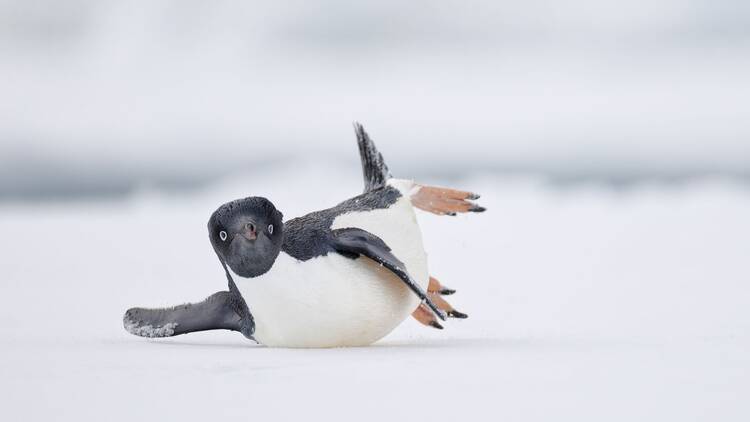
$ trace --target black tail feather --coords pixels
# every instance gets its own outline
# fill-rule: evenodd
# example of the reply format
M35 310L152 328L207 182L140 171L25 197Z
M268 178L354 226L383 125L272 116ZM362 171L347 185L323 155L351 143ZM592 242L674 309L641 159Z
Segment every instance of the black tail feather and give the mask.
M355 122L354 127L358 143L362 166L365 185L364 191L367 192L383 187L391 176L388 168L384 161L382 156L375 146L373 142L360 123Z

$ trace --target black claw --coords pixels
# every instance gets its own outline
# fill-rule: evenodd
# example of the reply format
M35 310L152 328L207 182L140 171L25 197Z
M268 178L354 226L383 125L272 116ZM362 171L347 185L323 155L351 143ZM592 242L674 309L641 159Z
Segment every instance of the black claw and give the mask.
M444 288L437 292L441 295L447 296L456 293L456 290L448 288Z
M470 212L482 212L486 211L486 208L478 205L472 205L469 209Z
M468 315L458 311L454 310L450 311L448 311L447 314L450 317L462 319L464 319L468 318Z
M431 326L437 329L443 330L442 329L444 328L441 324L436 321L432 321L428 324Z
M469 196L468 194L467 199L472 200L476 200L480 198L480 195L475 193L469 193Z
M446 215L451 216L455 216L458 214L455 212L446 212L445 216Z

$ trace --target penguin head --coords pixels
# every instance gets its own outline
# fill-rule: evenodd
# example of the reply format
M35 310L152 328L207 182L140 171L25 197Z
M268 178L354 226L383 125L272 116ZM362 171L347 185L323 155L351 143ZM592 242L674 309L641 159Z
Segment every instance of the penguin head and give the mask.
M262 197L249 197L227 203L219 207L212 215L208 223L209 237L212 245L220 260L225 264L236 274L246 278L259 276L268 271L272 266L281 249L283 233L283 216L270 201Z

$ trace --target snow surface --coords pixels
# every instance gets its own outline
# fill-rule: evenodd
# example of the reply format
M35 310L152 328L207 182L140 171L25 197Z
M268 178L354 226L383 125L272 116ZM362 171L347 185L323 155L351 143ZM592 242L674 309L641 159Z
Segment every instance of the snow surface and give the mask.
M748 254L750 247L750 194L745 187L721 180L703 180L684 185L643 185L621 192L593 184L559 188L532 178L504 179L480 175L449 183L482 193L488 213L450 218L420 214L433 275L459 291L449 300L470 319L448 322L444 331L425 328L410 320L373 347L314 350L273 349L256 345L236 333L215 332L152 340L131 336L122 327L122 313L130 306L172 305L202 299L227 284L207 239L205 225L210 213L222 202L252 193L269 196L288 217L332 204L361 190L359 175L301 166L264 178L237 178L197 193L177 195L144 190L123 201L0 205L1 259L0 298L0 420L237 420L473 420L516 421L544 420L599 421L668 420L745 421L750 417L750 276Z

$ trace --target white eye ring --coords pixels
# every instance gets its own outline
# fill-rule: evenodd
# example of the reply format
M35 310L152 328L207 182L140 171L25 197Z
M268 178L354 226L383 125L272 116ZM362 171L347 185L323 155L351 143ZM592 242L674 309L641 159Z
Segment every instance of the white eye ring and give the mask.
M222 241L226 241L227 237L227 235L226 231L223 231L223 230L219 232L219 236Z
M269 234L273 234L273 230L274 228L272 224L268 226L268 230Z

